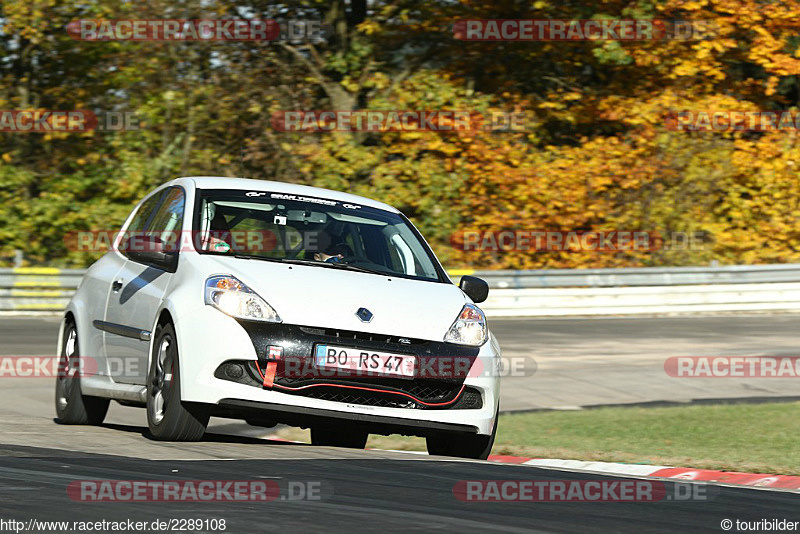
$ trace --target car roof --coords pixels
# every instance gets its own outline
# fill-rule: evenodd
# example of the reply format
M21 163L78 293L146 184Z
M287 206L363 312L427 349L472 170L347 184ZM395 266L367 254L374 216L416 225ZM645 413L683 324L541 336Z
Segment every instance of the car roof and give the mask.
M315 197L358 204L396 213L400 213L397 209L387 204L364 197L343 192L303 185L257 179L204 176L181 177L169 183L173 185L189 185L187 181L197 189L220 189L254 191L263 191L287 194Z

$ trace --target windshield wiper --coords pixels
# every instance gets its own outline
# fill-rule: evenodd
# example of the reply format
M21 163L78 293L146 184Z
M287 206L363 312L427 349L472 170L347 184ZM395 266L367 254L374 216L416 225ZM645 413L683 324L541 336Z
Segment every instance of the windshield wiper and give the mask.
M376 274L384 276L390 276L390 273L383 271L376 270L358 266L346 263L330 263L327 265L331 265L336 268L345 269L361 272Z
M291 264L315 266L333 268L380 275L383 276L391 276L391 274L384 271L375 270L346 263L339 263L323 262L315 260L296 259L286 258L272 258L254 255L250 255L237 253L231 256L240 259L251 259Z
M357 266L351 264L339 262L339 263L317 261L315 260L291 259L279 259L279 262L303 265L318 266L331 268L335 268L380 275L385 276L389 276L389 273Z

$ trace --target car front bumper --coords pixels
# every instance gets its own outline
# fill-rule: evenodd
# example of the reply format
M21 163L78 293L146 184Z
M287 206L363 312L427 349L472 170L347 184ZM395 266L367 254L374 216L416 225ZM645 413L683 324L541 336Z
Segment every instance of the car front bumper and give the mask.
M306 326L240 322L210 307L204 307L175 318L181 366L181 397L186 402L214 405L211 413L231 417L260 417L299 426L311 426L315 424L338 424L344 421L369 428L374 433L395 433L425 435L437 432L474 432L487 435L491 433L498 407L499 379L495 370L501 353L494 337L479 348L460 347L440 342L413 340L407 345L400 345L390 336L357 335L353 339L312 326ZM421 358L461 357L466 356L474 359L470 373L466 377L448 376L441 381L479 392L482 406L476 409L428 409L379 406L321 399L219 378L219 369L223 363L233 360L266 363L268 346L281 346L286 356L312 357L315 342L331 343L331 339L338 339L337 343L366 349L417 354Z

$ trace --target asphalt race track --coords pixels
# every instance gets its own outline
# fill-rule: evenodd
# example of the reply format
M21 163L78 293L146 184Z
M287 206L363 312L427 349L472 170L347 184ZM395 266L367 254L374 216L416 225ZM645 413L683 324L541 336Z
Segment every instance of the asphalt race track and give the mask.
M613 503L475 503L456 501L451 490L457 480L506 479L566 480L601 479L605 477L478 462L429 461L426 456L405 458L367 451L347 459L299 458L309 446L264 444L258 446L271 451L274 459L243 460L159 461L31 448L3 447L0 472L3 518L86 521L99 520L118 521L130 519L149 522L174 518L226 519L226 532L274 531L280 528L302 531L429 531L433 530L535 532L676 532L719 531L720 520L730 517L751 521L777 517L799 519L797 495L764 491L724 488L714 500L705 502ZM299 481L322 481L334 494L320 501L277 501L262 503L77 503L68 498L64 487L75 478L104 479L146 479L243 480L261 476ZM237 443L220 441L211 446L236 449Z
M354 451L264 440L265 430L234 421L214 419L204 441L190 444L156 442L147 437L144 411L112 404L106 424L100 427L57 425L54 420L52 379L0 378L0 520L79 521L146 521L180 519L225 519L227 532L273 531L282 528L303 531L428 531L432 530L537 532L719 532L722 519L754 521L780 519L800 522L800 497L794 493L714 486L707 500L643 502L462 502L453 495L454 484L466 480L534 480L538 481L621 480L598 475L485 462L459 461L391 451ZM507 352L523 353L534 345L541 367L552 365L558 353L565 362L588 362L595 358L639 360L645 342L660 347L659 358L671 351L750 351L761 354L790 354L797 316L769 317L718 317L683 319L630 319L611 321L555 320L539 321L494 321L492 326ZM71 482L83 480L266 480L278 485L282 497L270 502L84 502L72 500L66 491ZM0 355L52 355L58 323L56 319L0 317ZM310 483L321 489L319 499L289 500L288 486ZM687 334L669 348L663 341L681 333ZM667 495L673 495L675 482L665 482Z

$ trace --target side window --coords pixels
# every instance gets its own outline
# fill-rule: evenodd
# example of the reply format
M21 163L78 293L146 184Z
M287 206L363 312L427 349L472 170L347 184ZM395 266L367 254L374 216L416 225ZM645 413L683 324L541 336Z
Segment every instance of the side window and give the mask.
M154 217L163 197L163 192L150 198L141 205L127 228L127 234L143 232Z
M150 198L143 203L137 211L126 230L124 239L120 246L120 252L128 257L127 250L132 247L143 246L142 235L154 235L158 237L164 242L172 243L179 242L177 233L181 230L184 211L185 197L183 191L179 188L169 188Z
M151 221L145 229L146 233L160 237L163 242L175 242L178 237L177 232L180 232L183 220L185 199L183 191L179 188L170 188L162 195L163 201Z

